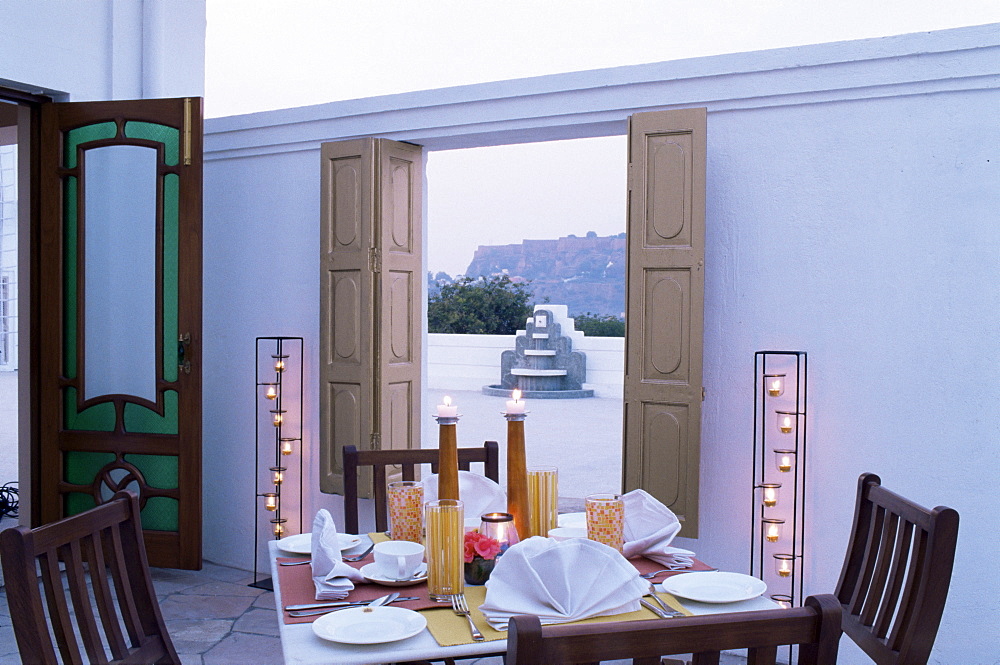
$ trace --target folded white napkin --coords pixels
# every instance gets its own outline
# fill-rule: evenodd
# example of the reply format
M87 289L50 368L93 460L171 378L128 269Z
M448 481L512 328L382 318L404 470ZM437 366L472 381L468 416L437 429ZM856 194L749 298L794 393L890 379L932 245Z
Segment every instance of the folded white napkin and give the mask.
M649 583L639 577L635 568L613 548L587 539L575 539L559 541L541 537L532 537L513 546L500 557L487 583L486 601L480 608L490 625L499 630L506 630L509 617L520 614L532 614L538 616L543 624L568 622L595 616L609 615L638 610L640 598L648 591Z
M624 495L624 525L623 529L624 541L623 553L626 558L644 556L672 570L681 570L690 567L693 562L694 552L669 545L679 531L681 526L675 514L663 504L643 490L638 489Z
M317 600L338 600L344 598L354 587L354 582L363 582L365 578L359 571L343 562L339 543L337 526L331 514L325 509L320 509L315 516L313 524L311 548L311 565Z
M460 470L458 475L460 499L463 503L465 518L478 518L482 515L489 512L507 512L507 500L505 492L496 482L485 476L468 471ZM438 474L432 474L423 479L424 495L424 502L435 501L438 497Z

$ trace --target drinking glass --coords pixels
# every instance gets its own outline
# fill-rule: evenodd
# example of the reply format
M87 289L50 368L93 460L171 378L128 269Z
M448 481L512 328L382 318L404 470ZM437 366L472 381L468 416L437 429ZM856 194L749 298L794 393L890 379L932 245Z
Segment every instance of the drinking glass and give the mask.
M399 481L390 483L387 488L387 493L389 513L390 539L422 543L423 537L422 508L423 504L423 484L416 481Z
M530 468L527 473L528 480L529 514L530 530L527 536L539 536L546 537L550 529L557 528L558 510L558 472L556 468L551 466Z
M442 499L425 503L426 529L426 556L428 564L428 588L430 599L439 602L450 602L450 595L464 593L464 507L461 501L449 499Z
M621 552L623 548L624 502L620 494L595 494L585 497L586 510L587 538L605 544Z

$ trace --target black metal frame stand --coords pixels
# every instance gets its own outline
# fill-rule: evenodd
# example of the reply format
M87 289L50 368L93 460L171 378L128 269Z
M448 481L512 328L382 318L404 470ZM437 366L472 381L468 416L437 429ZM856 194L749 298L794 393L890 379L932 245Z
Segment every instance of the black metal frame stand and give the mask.
M304 386L303 381L304 341L302 337L257 337L256 341L255 398L255 430L254 577L249 586L273 591L272 577L258 577L258 555L262 506L266 515L270 515L271 535L276 539L284 537L287 518L282 516L282 491L290 479L286 473L289 467L285 460L298 455L298 477L294 479L298 487L298 518L301 531L303 515L303 452L302 447ZM265 491L261 491L261 442L267 443L273 438L273 466L268 467L268 481L264 482ZM268 449L265 459L271 455Z

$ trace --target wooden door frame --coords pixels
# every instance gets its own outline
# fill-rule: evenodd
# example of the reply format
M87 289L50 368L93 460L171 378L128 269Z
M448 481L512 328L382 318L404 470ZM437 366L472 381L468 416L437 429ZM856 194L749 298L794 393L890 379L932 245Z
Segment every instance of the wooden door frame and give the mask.
M0 99L28 109L29 113L29 142L28 149L29 199L27 203L28 215L28 266L18 263L19 300L26 282L28 288L29 312L27 331L28 345L19 342L19 372L23 370L24 349L27 345L28 383L28 396L23 395L20 388L23 383L19 380L18 402L20 407L27 398L29 405L29 418L27 423L19 420L19 430L27 427L29 444L26 452L20 443L23 437L19 436L19 455L28 452L30 466L29 491L21 496L22 506L26 497L29 507L27 524L33 527L40 525L40 471L41 461L38 453L40 444L40 409L39 346L35 343L40 333L40 293L39 289L40 213L41 207L40 184L41 108L44 104L53 102L53 97L0 86ZM19 331L25 331L24 323L19 315ZM25 209L19 201L19 212ZM19 333L19 340L23 340L25 336ZM24 240L19 238L19 248ZM25 523L24 514L20 520Z

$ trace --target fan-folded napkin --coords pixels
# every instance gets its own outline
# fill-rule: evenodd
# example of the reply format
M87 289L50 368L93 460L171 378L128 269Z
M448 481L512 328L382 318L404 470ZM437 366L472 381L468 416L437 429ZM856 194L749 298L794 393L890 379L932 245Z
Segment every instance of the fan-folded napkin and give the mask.
M311 565L317 600L338 600L344 598L354 587L354 582L363 582L365 578L359 571L343 562L339 542L337 526L331 514L325 509L320 509L314 518L311 545Z
M467 471L459 470L458 475L460 499L463 503L465 518L478 518L485 513L494 512L506 512L507 506L507 499L504 490L493 480L484 476ZM438 499L438 473L426 477L422 482L424 489L424 502L430 502Z
M613 548L587 539L575 539L559 541L541 537L532 537L511 547L498 560L488 582L485 602L480 609L489 623L498 630L506 630L510 617L521 614L537 615L543 624L563 623L591 617L623 613L639 610L639 601L649 588L649 583L639 577L635 568Z
M667 507L643 490L638 489L623 495L624 507L624 523L623 530L624 542L623 553L626 558L641 556L653 560L671 570L681 570L690 567L693 562L694 553L688 550L672 547L670 543L679 531L681 526L675 514Z

